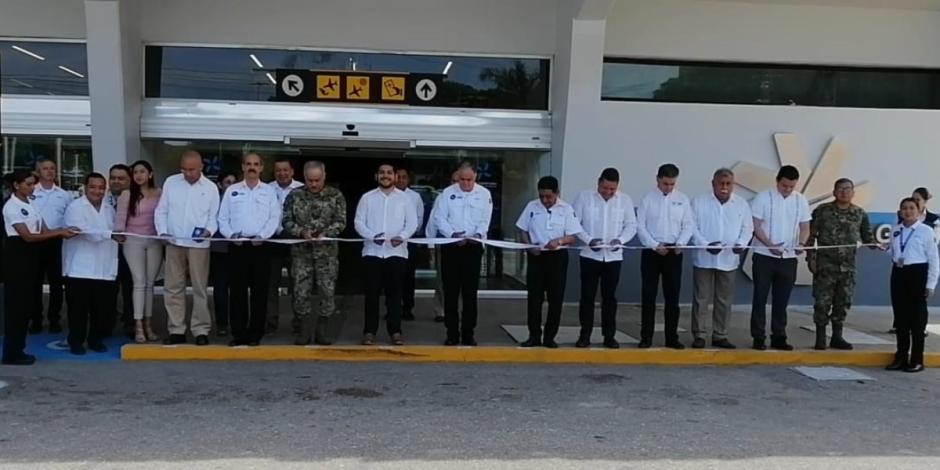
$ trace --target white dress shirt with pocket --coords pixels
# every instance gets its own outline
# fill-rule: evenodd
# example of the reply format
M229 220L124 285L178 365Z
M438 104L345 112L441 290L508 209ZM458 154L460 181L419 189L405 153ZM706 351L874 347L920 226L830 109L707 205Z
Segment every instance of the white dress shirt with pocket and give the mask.
M40 184L36 184L31 198L31 202L41 215L48 229L59 229L65 227L64 222L65 210L74 199L72 195L68 192L56 185L48 190L44 189Z
M694 231L694 224L689 197L675 189L668 194L663 194L661 190L655 189L646 195L641 202L637 211L637 231L641 244L647 248L654 249L660 245L687 245L691 239Z
M195 184L188 183L181 174L169 176L164 184L160 200L155 210L155 224L158 235L166 234L178 238L170 241L174 246L193 248L209 248L210 244L207 240L189 240L197 235L196 229L202 229L208 231L210 235L216 233L218 226L217 219L220 201L219 192L215 184L203 175Z
M377 187L363 195L357 206L354 222L357 233L364 238L362 256L371 256L384 259L395 256L408 259L407 241L417 230L417 217L412 199L403 192L395 188L387 194ZM391 240L397 237L401 239L402 243L396 247L391 245ZM382 235L382 244L376 244L374 240L378 235Z
M724 247L719 254L713 254L703 249L696 249L693 255L693 266L700 268L733 271L739 267L740 255L733 252L733 246L748 246L753 234L753 222L750 207L744 199L732 193L728 201L722 204L712 191L697 197L692 201L692 210L695 222L695 229L692 240L695 245L709 245L714 242L720 242L720 246Z
M82 233L63 241L63 276L73 278L114 281L117 277L118 269L118 244L111 239L115 216L114 208L103 199L97 210L85 196L71 202L65 213L65 226L78 228Z
M602 244L606 244L615 239L620 241L624 246L635 237L637 230L637 222L634 204L629 196L618 191L607 201L595 190L585 190L578 195L573 204L573 208L584 230L578 237L586 244L590 244L591 239L600 239ZM595 251L589 247L584 247L579 256L602 262L622 261L624 249L616 249L606 248Z
M281 215L281 205L276 192L271 186L259 181L252 189L244 180L230 186L226 191L221 202L218 218L218 227L221 234L226 238L248 238L269 239L276 233L280 225Z
M459 184L454 184L448 187L438 198L442 198L434 222L437 229L445 238L449 238L455 233L463 233L465 237L471 237L478 234L484 239L487 237L493 209L492 199L489 190L481 185L475 183L472 191L466 192L461 190Z
M584 231L575 214L574 208L563 200L557 199L555 204L551 208L547 208L536 198L527 204L517 220L516 227L528 233L531 244L543 247L552 240L567 236L579 235Z
M799 257L795 250L799 242L799 224L804 223L809 223L812 218L807 199L801 194L795 191L785 198L774 188L757 194L751 202L752 217L761 221L761 227L773 245L782 243L783 256L775 255L759 240L755 237L752 243L755 245L754 252L761 255L780 258L794 258Z

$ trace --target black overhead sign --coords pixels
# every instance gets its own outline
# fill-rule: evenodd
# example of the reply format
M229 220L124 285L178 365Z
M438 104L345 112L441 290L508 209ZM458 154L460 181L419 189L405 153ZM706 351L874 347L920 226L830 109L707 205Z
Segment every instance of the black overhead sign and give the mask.
M298 69L276 69L276 101L301 102L329 102L352 103L392 104L418 106L438 106L441 99L443 75L435 74L382 73L350 71L317 71Z

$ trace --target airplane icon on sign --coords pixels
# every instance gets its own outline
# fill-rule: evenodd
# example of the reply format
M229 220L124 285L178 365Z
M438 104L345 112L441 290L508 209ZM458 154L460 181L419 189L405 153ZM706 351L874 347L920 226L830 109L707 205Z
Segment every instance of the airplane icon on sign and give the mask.
M336 91L336 87L339 83L332 80L334 79L329 78L326 85L320 88L320 93L326 95L331 94Z
M350 91L349 95L352 96L361 97L362 88L355 85L352 85L352 91Z

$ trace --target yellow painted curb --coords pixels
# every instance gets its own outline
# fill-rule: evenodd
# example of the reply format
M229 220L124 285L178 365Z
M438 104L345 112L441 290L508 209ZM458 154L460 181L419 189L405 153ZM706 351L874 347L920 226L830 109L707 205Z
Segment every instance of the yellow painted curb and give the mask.
M390 347L342 346L286 346L276 345L253 347L198 346L190 345L169 346L129 344L122 347L121 356L123 360L134 361L148 360L159 361L222 360L231 361L246 360L259 361L282 360L296 360L367 362L372 361L430 363L440 362L455 363L547 363L614 365L817 365L884 366L893 359L893 353L884 351L791 351L718 350L624 349L617 350L564 348L552 350L543 348L412 346ZM928 353L924 359L928 366L940 366L940 353Z

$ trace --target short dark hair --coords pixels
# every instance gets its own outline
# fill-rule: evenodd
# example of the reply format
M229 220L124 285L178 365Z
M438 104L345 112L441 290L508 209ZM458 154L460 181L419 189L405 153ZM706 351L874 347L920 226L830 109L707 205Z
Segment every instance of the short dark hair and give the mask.
M393 163L389 161L381 161L376 167L376 173L378 173L379 169L384 166L388 166L391 167L393 173L395 172L397 168L394 163Z
M833 187L834 190L838 188L838 186L844 183L848 183L852 185L853 189L855 185L854 181L848 178L843 177L836 180Z
M777 174L776 179L778 182L782 179L793 180L798 180L800 176L799 172L797 168L791 165L785 165L780 168Z
M15 184L21 184L27 179L31 177L35 177L34 173L30 171L19 169L7 174L4 179L11 187Z
M542 190L550 190L556 193L558 193L559 183L556 177L550 176L545 176L540 178L537 184L537 189L541 191Z
M610 167L603 169L598 180L599 182L604 181L615 182L619 183L619 172L617 169Z
M899 204L899 208L903 206L904 204L908 202L912 203L916 206L918 206L917 202L911 197L906 197L902 199L901 200Z
M115 164L110 167L108 172L109 174L113 171L116 170L120 170L125 172L130 176L131 174L131 170L129 166L125 164L122 164L118 163L120 164Z
M86 187L92 179L101 179L105 184L107 187L107 179L101 174L97 172L92 172L85 176L84 183Z
M930 200L932 196L927 188L923 187L918 187L912 192L921 196L921 198L925 200L925 201Z
M660 166L657 173L657 178L675 178L679 176L679 168L675 165L671 163L667 163Z
M288 163L293 169L293 165L292 160L289 156L287 156L282 155L275 158L273 163Z

